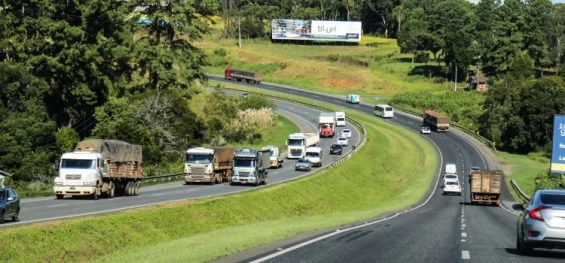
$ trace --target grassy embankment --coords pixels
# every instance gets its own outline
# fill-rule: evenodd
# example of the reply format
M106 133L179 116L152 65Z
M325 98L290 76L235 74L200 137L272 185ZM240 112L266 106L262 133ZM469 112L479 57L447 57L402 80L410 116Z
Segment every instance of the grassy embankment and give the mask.
M273 185L244 193L206 199L180 202L133 210L118 214L79 218L4 229L0 235L0 245L3 249L0 260L21 261L85 261L96 259L101 262L154 262L158 261L203 262L245 249L295 235L307 231L335 226L374 217L385 212L402 208L415 203L425 195L437 167L437 155L431 145L418 135L371 116L348 110L344 110L351 116L365 123L368 136L365 146L353 157L339 166L281 185ZM337 110L336 106L322 105ZM284 94L276 95L292 97Z
M205 68L208 73L221 74L229 66L239 69L262 72L265 81L283 84L332 95L344 95L350 93L361 94L362 101L374 103L374 97L379 95L379 102L388 103L394 95L410 92L429 91L435 98L432 107L448 112L452 120L474 131L481 110L478 103L484 99L481 94L445 93L454 87L447 82L438 83L438 71L437 62L430 61L427 65L423 63L415 63L413 67L409 54L400 54L395 40L364 36L359 46L330 46L274 44L266 40L243 40L243 48L238 48L235 40L220 39L218 35L214 34L195 44L207 51L211 65ZM534 179L547 165L547 159L515 154L499 153L501 161L508 162L514 171L511 175L525 192L534 192ZM400 98L403 107L418 111L422 109L411 106L412 102L419 105L424 101L429 104L429 95L408 94ZM375 60L368 66L362 64L370 57ZM466 84L459 82L460 87ZM223 49L222 53L217 51Z
M531 196L535 190L535 177L549 168L549 159L541 156L539 154L533 153L526 155L511 154L503 152L496 152L497 156L500 162L507 165L510 165L511 173L511 177L506 179L508 187L512 189L509 181L513 178L524 193ZM517 200L521 200L517 193L512 193Z

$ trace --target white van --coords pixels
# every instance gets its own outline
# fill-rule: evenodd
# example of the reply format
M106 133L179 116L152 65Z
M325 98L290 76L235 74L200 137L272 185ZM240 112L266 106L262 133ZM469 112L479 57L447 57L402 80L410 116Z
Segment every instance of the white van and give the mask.
M322 165L323 156L323 152L321 147L309 147L306 149L305 158L309 160L313 167L314 166L321 167Z
M345 112L335 112L335 114L336 126L340 127L344 127L346 124L346 117Z
M448 174L456 174L456 164L455 164L449 163L451 164L446 164L445 169L445 173Z
M347 94L346 101L347 103L358 104L359 104L360 100L360 96L356 94L349 94L348 96Z

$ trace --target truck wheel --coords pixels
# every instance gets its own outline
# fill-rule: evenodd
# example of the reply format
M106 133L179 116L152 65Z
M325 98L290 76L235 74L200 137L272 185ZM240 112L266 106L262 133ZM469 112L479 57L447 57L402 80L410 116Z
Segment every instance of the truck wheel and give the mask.
M134 195L137 196L139 195L140 191L140 183L139 181L135 183Z
M134 196L135 194L135 189L136 185L134 181L132 181L130 185L129 196Z
M109 199L110 197L110 199L115 197L115 186L113 182L109 182L109 187L108 193L107 195Z
M130 194L131 182L128 181L125 186L124 189L124 196L130 196Z
M98 200L99 198L98 191L96 190L94 194L91 195L91 198L94 200Z
M64 197L65 196L61 194L57 194L56 197L58 199L63 199Z
M257 176L255 177L256 181L255 186L257 187L261 185L261 182L259 176Z

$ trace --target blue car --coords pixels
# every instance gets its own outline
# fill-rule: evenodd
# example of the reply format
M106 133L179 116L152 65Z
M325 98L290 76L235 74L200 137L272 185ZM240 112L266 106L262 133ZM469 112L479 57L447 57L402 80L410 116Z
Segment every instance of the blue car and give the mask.
M14 221L19 221L20 205L20 199L18 195L14 189L10 188L0 188L0 224L4 223L6 218L10 218Z

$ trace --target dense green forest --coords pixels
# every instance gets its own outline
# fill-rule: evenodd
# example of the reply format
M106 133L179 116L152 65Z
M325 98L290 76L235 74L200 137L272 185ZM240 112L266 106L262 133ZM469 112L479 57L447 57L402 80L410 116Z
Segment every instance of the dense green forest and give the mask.
M225 25L222 32L226 38L236 37L237 19L242 17L241 30L246 37L269 38L270 19L278 18L362 21L364 33L397 39L403 53L411 54L414 60L428 62L425 66L441 68L436 72L451 80L457 68L460 80L469 75L468 69L477 66L480 74L488 76L491 87L487 95L471 95L461 108L439 97L424 95L405 95L405 104L421 107L434 103L441 111L444 104L455 110L456 120L478 130L504 148L520 152L549 150L552 113L565 113L563 93L564 62L565 6L546 0L521 1L515 0L498 1L487 0L475 5L463 0L271 0L259 1L243 0L161 1L155 0L105 1L101 0L37 1L4 0L0 7L0 120L1 169L13 172L17 181L48 181L54 173L51 163L62 152L71 149L78 140L87 137L113 138L143 145L145 162L153 173L167 170L166 166L178 161L180 152L191 146L201 144L221 144L231 141L252 140L266 122L257 122L250 126L244 116L270 115L260 108L274 108L272 104L260 97L244 100L206 89L203 67L208 59L193 43L210 32L211 16L220 17ZM254 114L240 114L250 110L257 110ZM141 17L152 23L139 23Z

